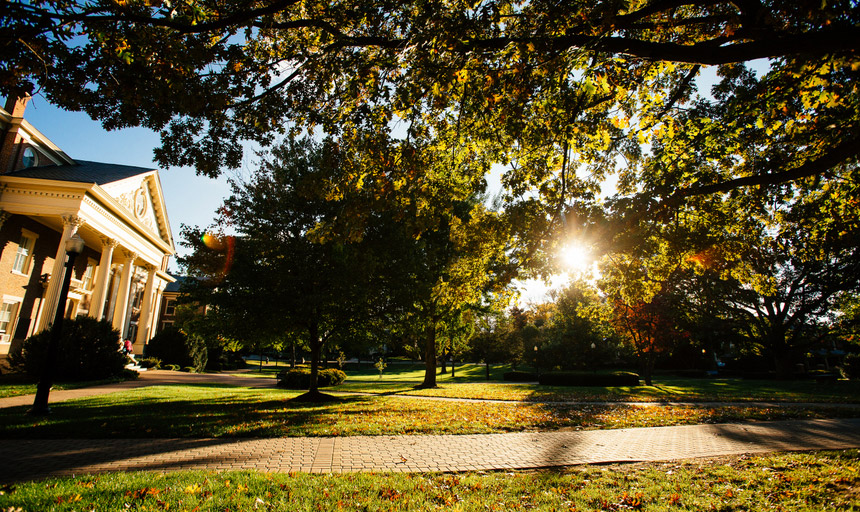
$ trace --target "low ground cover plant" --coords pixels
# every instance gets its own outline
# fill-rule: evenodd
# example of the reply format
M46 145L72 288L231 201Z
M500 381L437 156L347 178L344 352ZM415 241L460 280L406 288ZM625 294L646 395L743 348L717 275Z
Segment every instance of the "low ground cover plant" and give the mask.
M570 511L734 511L797 512L857 510L860 479L860 456L856 450L835 452L777 454L752 457L744 456L682 462L576 467L564 470L477 472L453 474L366 473L332 474L234 472L118 473L79 476L8 485L0 490L0 510L53 510L58 512L88 510L284 510L307 511L330 510L444 510L507 511L511 510Z

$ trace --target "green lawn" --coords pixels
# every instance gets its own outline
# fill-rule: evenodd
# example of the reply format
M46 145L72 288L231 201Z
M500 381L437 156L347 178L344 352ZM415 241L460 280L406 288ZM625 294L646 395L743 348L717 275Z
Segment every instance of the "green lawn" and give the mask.
M37 383L32 382L31 379L15 374L2 374L0 377L0 398L32 394L36 394ZM75 389L124 381L126 379L111 379L64 383L62 382L53 384L52 389L60 390L67 389Z
M445 510L480 511L536 510L543 511L759 511L787 512L856 511L860 506L860 454L856 451L801 453L650 464L577 467L562 471L501 472L450 474L284 474L249 472L116 473L55 479L0 487L0 511L162 510L211 511L280 510L311 511L326 510L371 511L405 510L414 511Z
M290 402L300 392L275 389L251 389L221 385L195 386L176 385L141 388L53 404L51 416L35 418L25 415L27 407L0 409L0 436L7 438L56 438L189 437L252 437L482 433L539 430L617 428L740 421L824 417L860 417L860 408L794 408L645 406L584 404L572 406L556 406L544 404L470 403L384 397L348 396L335 403L313 404Z
M503 373L511 368L500 365L491 367L491 381L485 381L484 365L463 365L456 370L456 378L449 373L437 375L438 389L413 389L423 381L424 371L423 365L416 363L391 364L385 369L381 379L377 370L368 363L363 363L357 370L353 363L345 368L348 376L346 382L331 390L384 394L399 394L423 396L521 401L634 401L723 401L734 402L757 401L841 403L860 403L860 381L841 381L829 384L820 384L812 380L748 380L737 378L710 378L694 379L663 375L655 377L653 386L618 387L557 387L501 381ZM264 366L261 373L254 367L243 375L273 378L285 367Z
M347 381L335 389L344 391L460 398L529 401L647 401L681 402L722 401L735 402L758 401L845 403L860 403L860 382L841 381L831 384L819 384L814 381L761 381L737 379L686 379L670 377L655 379L653 386L617 387L559 387L528 384L489 382L485 383L440 381L438 389L413 389L421 381L374 381L354 380L350 377Z

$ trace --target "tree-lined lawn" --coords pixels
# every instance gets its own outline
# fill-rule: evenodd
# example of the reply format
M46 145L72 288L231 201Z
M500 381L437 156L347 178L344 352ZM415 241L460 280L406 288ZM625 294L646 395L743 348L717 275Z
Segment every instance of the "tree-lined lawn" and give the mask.
M283 474L248 472L119 473L63 478L4 487L0 494L0 510L89 510L286 510L305 511L328 510L478 510L482 511L541 510L665 511L669 510L784 511L856 510L860 500L860 456L856 450L837 452L730 457L700 461L573 468L565 471L505 472L454 474Z
M176 385L149 387L53 404L51 416L35 418L25 414L27 407L0 409L0 436L10 438L264 437L420 434L457 434L507 432L538 430L619 428L758 420L860 416L860 408L836 408L827 406L766 408L739 406L711 407L610 405L590 404L562 406L544 404L470 403L465 408L462 402L367 396L345 396L336 402L320 404L295 403L289 400L301 392L276 389L252 389L219 385L199 386Z
M466 364L457 367L454 378L449 373L437 375L438 389L413 389L423 381L424 367L421 363L389 363L382 375L368 363L346 365L347 379L342 385L326 390L330 392L344 391L368 393L478 399L524 401L690 401L694 402L711 401L743 402L754 401L849 403L860 403L860 381L840 381L824 384L811 379L801 380L750 380L732 377L706 378L685 378L668 375L656 375L652 386L618 387L570 387L544 386L531 383L515 383L502 381L502 375L511 369L506 365L491 366L491 381L485 380L485 366L478 364ZM255 364L243 375L274 378L284 366L263 365L261 373Z

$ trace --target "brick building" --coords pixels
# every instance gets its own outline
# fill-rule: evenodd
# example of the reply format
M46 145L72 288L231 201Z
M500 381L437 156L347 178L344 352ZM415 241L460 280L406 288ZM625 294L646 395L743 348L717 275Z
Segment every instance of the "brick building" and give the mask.
M48 327L53 319L63 276L66 240L77 234L85 241L85 248L75 263L66 311L67 318L85 315L110 321L125 339L132 339L138 354L158 328L156 313L160 311L163 289L175 280L166 273L169 258L175 251L157 169L73 160L24 119L23 114L29 97L7 99L5 109L0 109L0 266L0 358L5 357L15 344Z

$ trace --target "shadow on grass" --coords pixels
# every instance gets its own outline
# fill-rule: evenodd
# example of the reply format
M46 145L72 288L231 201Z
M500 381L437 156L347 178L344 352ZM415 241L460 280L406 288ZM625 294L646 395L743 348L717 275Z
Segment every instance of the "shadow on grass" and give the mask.
M337 397L335 402L311 402L295 401L301 392L281 390L249 390L222 384L206 384L191 386L164 386L143 388L115 395L105 395L52 404L52 415L40 419L25 415L27 407L5 408L0 415L0 438L12 439L103 438L227 437L325 435L323 431L335 415L361 414L361 405L369 402L373 398L359 396Z

